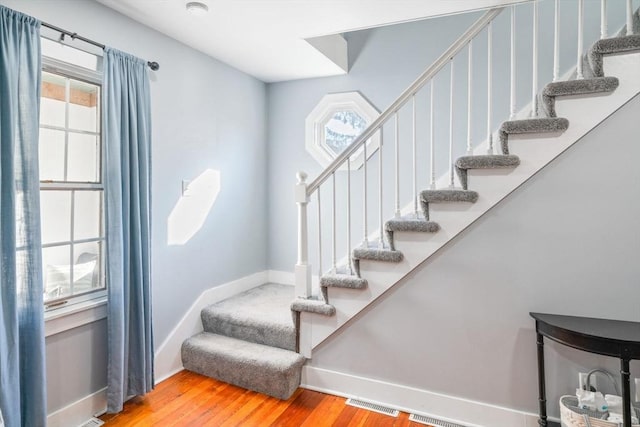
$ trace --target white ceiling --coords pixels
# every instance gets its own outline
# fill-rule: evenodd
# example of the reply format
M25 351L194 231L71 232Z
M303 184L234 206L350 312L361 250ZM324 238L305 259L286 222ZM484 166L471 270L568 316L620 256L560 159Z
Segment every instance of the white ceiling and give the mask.
M344 74L344 70L304 40L309 38L392 24L506 4L521 2L527 0L199 0L209 5L209 13L203 16L195 16L188 13L185 7L187 0L98 0L99 2L188 45L266 82L271 82L332 75Z

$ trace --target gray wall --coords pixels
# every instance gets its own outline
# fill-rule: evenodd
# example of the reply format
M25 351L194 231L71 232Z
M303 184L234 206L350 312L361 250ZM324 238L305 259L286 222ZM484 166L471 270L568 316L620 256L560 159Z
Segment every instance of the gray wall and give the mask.
M4 5L25 12L45 21L146 59L158 61L161 67L159 71L151 74L151 88L153 129L152 274L155 345L160 345L197 297L206 289L266 269L266 215L255 215L256 210L266 206L266 91L265 84L93 1L56 0L1 0ZM220 171L221 191L200 231L184 245L169 246L167 242L167 220L181 194L181 180L195 178L208 168ZM67 377L49 376L50 409L54 410L85 396L88 390L79 378L85 376L97 378L89 389L94 391L103 387L105 375L88 373L75 370ZM70 346L51 348L54 338L47 340L49 356L60 349L64 350L64 362L72 366L87 366L96 372L105 371L104 358L99 357L87 364L85 347L78 343L85 338L69 339ZM89 339L95 346L88 353L105 352L104 327L95 324L88 327L95 336ZM75 330L65 335L76 335ZM90 333L83 328L83 335Z
M536 354L534 323L528 312L546 312L640 321L640 265L638 258L640 251L640 190L637 185L640 175L635 159L640 153L638 144L640 100L638 95L632 101L517 190L318 348L310 363L314 366L415 387L530 412L537 411ZM615 359L587 354L551 343L546 352L548 401L551 414L558 416L557 400L561 394L572 394L577 386L577 373L603 366L615 375L619 370L619 362ZM632 361L632 377L640 377L640 363ZM600 378L599 386L607 384Z

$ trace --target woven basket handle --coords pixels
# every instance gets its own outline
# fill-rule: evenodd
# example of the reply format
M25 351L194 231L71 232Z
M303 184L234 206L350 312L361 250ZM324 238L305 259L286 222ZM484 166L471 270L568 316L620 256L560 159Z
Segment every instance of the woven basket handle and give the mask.
M603 374L607 377L608 377L611 382L613 385L617 395L621 396L619 388L617 383L612 375L612 374L605 370L601 369L594 369L590 371L589 371L587 375L586 382L586 390L589 391L591 390L591 385L590 381L591 375L598 372Z

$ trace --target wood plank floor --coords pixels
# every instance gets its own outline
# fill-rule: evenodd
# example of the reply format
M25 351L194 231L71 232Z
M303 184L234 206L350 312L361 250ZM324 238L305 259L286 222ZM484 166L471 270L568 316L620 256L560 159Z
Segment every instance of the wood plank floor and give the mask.
M396 418L345 405L344 398L299 388L289 400L283 401L237 387L187 371L182 371L157 385L156 389L144 397L137 397L126 403L123 412L113 415L105 415L101 417L107 427L182 426L228 426L259 427L268 426L297 427L338 426L361 427L365 426L386 427L425 427L421 424L409 421L408 414L402 413Z

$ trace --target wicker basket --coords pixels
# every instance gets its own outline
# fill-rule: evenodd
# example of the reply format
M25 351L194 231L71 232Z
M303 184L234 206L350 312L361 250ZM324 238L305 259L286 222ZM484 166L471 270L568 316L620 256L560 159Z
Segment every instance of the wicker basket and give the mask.
M608 412L596 412L578 408L578 400L576 396L567 395L560 398L560 403L561 423L562 427L618 427L622 425L620 423L610 422L603 419L608 417ZM640 408L636 407L632 407L632 411L635 411L636 416L640 417ZM633 427L640 427L638 424L633 424Z

